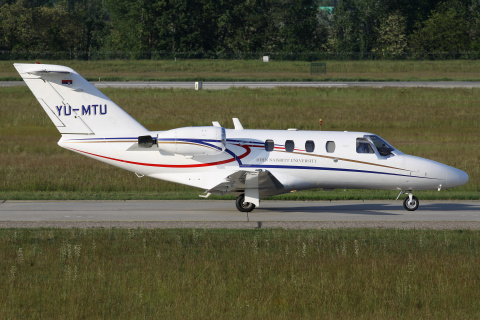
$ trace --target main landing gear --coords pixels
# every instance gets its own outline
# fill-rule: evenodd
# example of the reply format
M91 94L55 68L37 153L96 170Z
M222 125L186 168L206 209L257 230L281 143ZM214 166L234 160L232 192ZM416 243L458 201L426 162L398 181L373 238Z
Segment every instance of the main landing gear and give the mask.
M237 209L241 212L250 212L255 209L255 204L249 202L245 202L245 196L246 195L242 194L238 196L236 200L236 205Z
M403 204L404 208L409 211L415 211L419 206L419 201L417 197L413 196L413 193L412 195L411 191L406 192L402 191L397 198L397 199L403 194L408 194L408 197L404 199Z

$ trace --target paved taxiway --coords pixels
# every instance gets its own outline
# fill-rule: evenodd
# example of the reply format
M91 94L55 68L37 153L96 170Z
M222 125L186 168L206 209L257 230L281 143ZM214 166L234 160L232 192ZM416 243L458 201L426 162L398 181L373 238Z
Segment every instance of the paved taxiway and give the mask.
M253 89L264 88L289 87L305 87L328 88L365 87L381 88L388 87L400 87L404 88L411 87L440 88L480 88L480 82L464 81L448 81L426 82L406 82L402 81L396 82L280 82L202 82L202 89L214 89L218 90L232 88L240 88L244 87ZM109 87L114 88L172 88L195 89L195 82L97 82L93 84L98 88L105 88Z
M401 201L263 201L261 206L250 213L240 213L236 209L233 201L190 200L192 201L6 201L0 204L0 227L35 227L44 226L67 227L194 227L242 228L265 227L303 228L371 227L465 229L480 229L480 201L422 201L419 209L414 212L404 211Z
M326 88L341 87L372 87L376 88L393 87L400 87L404 88L413 87L438 88L480 88L480 82L468 81L404 81L352 82L297 82L213 82L207 82L202 83L202 89L226 89L234 87L261 88L290 87L322 87ZM172 88L195 89L195 82L157 81L143 81L137 82L133 81L123 82L102 81L100 82L91 82L98 88L152 88L167 89ZM23 81L0 81L0 87L21 86L27 86Z

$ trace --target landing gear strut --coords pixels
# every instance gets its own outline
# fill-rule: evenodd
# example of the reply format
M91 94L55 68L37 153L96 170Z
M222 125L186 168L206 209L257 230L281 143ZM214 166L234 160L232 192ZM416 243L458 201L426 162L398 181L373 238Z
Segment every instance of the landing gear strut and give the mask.
M246 195L242 194L238 196L236 200L236 205L237 209L241 212L250 212L255 209L255 204L249 202L245 202L245 196Z
M415 211L419 206L419 201L410 191L408 194L408 197L404 199L403 205L406 210L411 211Z

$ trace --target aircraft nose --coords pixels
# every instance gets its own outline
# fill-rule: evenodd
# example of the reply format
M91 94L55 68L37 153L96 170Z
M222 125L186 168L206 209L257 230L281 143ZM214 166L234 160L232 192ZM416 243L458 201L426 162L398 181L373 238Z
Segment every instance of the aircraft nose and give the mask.
M446 183L448 188L456 187L461 186L467 183L469 178L468 174L461 170L451 167L449 167L446 173Z

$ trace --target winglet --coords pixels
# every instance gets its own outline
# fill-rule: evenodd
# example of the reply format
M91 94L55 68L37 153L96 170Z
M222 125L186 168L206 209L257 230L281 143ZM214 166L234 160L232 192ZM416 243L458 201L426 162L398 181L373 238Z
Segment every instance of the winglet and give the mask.
M237 118L232 118L234 125L235 130L242 130L244 129L239 119Z

